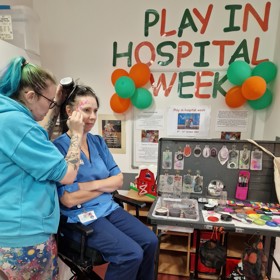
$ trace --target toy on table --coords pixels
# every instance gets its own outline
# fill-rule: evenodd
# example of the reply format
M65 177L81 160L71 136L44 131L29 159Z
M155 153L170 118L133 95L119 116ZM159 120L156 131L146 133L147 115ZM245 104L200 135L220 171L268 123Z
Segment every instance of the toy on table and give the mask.
M155 177L153 172L147 168L143 168L145 169L141 169L138 176L136 177L135 181L135 185L140 196L145 195L150 196L154 199L157 195L157 186Z

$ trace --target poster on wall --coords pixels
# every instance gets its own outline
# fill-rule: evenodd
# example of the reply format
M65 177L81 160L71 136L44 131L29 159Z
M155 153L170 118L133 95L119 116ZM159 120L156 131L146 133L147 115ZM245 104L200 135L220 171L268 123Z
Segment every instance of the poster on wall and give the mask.
M147 163L156 163L158 156L158 141L161 136L161 132L164 128L164 117L163 110L156 110L149 109L138 112L137 117L135 120L135 133L137 133L138 137L136 141L135 150L135 158L136 162Z
M180 137L207 137L209 133L210 119L210 115L211 109L207 106L171 106L168 111L167 124L167 135L171 136Z
M118 118L112 115L104 115L100 114L99 117L99 134L102 136L111 152L117 154L123 154L126 152L125 141L125 120L123 116L118 116Z
M224 131L241 132L245 132L248 130L249 122L249 111L247 110L238 110L220 109L222 110L218 110L216 118L216 126L215 130L218 131Z

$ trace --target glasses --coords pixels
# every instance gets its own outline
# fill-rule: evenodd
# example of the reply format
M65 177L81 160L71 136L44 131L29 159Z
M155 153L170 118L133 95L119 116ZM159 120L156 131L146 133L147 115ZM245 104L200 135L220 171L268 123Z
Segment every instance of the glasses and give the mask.
M58 106L58 104L56 103L57 102L48 98L42 94L38 92L36 92L38 95L44 98L50 102L49 107L49 109L51 109L55 107L56 106Z

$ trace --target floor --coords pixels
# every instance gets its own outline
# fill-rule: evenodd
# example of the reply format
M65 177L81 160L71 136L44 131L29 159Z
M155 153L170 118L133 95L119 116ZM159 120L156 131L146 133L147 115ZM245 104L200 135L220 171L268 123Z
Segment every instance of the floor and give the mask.
M189 278L187 277L177 276L173 275L159 274L158 273L158 277L157 280L186 280ZM95 268L94 270L97 274L103 278L104 278L105 273L107 265L105 264L106 265L102 265Z
M169 275L163 274L159 274L158 276L158 280L185 280L190 278L187 277L179 276Z
M60 280L69 280L72 275L73 275L68 267L59 259L60 278ZM187 280L188 278L186 277L162 274L159 274L157 280ZM102 278L104 279L104 277L107 266L105 263L104 265L103 265L96 267L95 267L94 271Z

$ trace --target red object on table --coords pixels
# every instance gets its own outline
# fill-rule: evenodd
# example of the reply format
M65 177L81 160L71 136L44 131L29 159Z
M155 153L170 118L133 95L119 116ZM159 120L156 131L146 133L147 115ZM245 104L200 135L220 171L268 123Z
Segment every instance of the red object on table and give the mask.
M141 197L141 195L150 194L156 196L157 196L157 188L156 181L154 175L154 173L148 169L141 169L139 175L136 179L136 184L138 191L138 193Z

